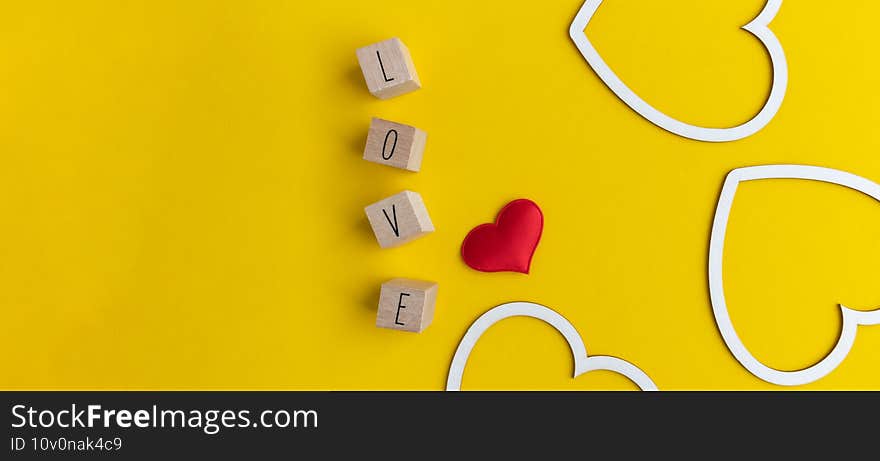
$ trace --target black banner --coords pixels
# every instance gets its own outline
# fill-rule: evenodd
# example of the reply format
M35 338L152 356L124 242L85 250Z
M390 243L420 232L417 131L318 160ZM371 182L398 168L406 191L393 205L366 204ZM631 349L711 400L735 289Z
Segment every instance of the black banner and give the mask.
M834 459L860 452L876 457L870 449L878 429L874 415L880 415L880 393L677 393L463 392L223 392L2 392L0 396L5 413L6 446L0 459L248 459L336 459L344 455L372 459L459 458L466 461L480 454L492 457L534 455L539 459L565 454L586 460L600 454L621 460L629 457L691 454L710 459L722 454L762 459L776 451L788 458L799 452L815 457L825 451Z

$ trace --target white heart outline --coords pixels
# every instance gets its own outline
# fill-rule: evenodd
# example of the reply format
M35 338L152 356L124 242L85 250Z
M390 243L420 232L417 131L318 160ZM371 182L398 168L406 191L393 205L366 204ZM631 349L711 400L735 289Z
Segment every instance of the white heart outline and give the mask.
M825 376L836 368L844 360L854 344L858 325L880 325L880 309L869 311L857 311L840 304L843 322L839 339L829 354L812 366L796 371L782 371L766 366L751 354L737 334L730 318L725 298L722 272L725 237L734 198L739 184L745 181L768 179L804 179L835 184L853 189L880 201L880 185L862 177L838 170L822 167L799 165L762 165L735 169L728 174L722 189L716 210L710 240L708 272L710 296L714 317L725 344L737 360L751 373L764 381L783 386L795 386L813 382Z
M784 51L778 39L768 27L781 7L782 0L767 0L764 8L754 20L742 27L759 39L769 53L773 70L773 80L770 93L763 107L752 119L738 126L727 128L706 128L685 123L669 116L653 107L634 92L615 74L601 57L586 35L585 29L603 0L586 0L576 15L569 29L570 36L587 62L607 86L627 105L650 122L668 131L683 137L706 142L727 142L739 140L755 134L762 129L774 118L781 106L786 92L788 81L788 66Z
M656 385L644 372L629 362L615 357L607 356L588 356L582 339L573 325L561 315L545 306L528 302L511 302L494 307L479 317L469 328L459 344L451 363L447 383L446 391L460 391L463 373L471 351L485 331L499 321L516 316L532 317L546 322L560 332L566 340L572 352L574 360L574 378L590 371L601 370L613 371L627 377L643 391L658 391Z

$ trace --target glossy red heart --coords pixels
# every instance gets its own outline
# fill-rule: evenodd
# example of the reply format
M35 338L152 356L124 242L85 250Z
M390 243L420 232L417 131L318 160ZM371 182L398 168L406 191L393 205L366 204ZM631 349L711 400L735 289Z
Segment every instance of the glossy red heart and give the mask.
M499 272L508 271L528 274L532 258L542 235L543 227L543 215L537 204L528 199L518 199L507 204L499 213L494 224L481 224L470 231L462 243L461 254L466 264L476 270L484 272Z

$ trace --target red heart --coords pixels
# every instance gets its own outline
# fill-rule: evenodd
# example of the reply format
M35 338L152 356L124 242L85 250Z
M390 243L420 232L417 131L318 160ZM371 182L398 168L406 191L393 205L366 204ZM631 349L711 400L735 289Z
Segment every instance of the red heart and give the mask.
M476 270L484 272L497 272L510 271L528 274L532 258L541 237L543 228L543 215L537 204L528 199L518 199L507 204L499 213L494 224L481 224L470 231L462 243L461 254L466 264Z

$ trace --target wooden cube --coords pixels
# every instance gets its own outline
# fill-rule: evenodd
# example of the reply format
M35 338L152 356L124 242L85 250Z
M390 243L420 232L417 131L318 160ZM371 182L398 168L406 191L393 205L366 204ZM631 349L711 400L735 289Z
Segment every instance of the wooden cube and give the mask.
M374 117L371 122L363 158L369 161L415 172L419 171L426 142L426 133L420 129L407 125L393 122Z
M405 191L370 205L364 209L377 240L382 248L394 247L413 240L434 231L434 227L420 194L410 191Z
M417 90L421 85L408 49L397 37L361 48L356 51L358 60L370 93L381 99L387 99Z
M376 323L377 327L413 332L421 332L429 326L433 319L438 285L433 282L399 278L382 283Z

